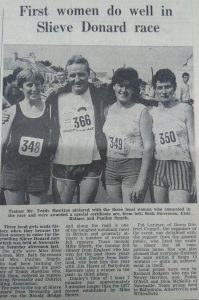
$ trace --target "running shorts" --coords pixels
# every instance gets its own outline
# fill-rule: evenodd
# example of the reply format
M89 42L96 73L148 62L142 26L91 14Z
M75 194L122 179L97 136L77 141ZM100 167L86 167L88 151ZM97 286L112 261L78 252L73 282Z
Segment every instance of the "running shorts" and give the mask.
M102 170L101 161L102 160L96 160L91 163L92 164L79 165L75 166L73 165L69 165L53 164L53 166L52 177L56 179L67 180L76 181L80 181L85 178L100 178Z
M124 184L130 187L134 186L138 178L140 171L142 162L142 158L136 158L120 159L116 159L108 158L106 163L105 174L105 185L117 185Z
M42 166L42 164L39 168L33 165L24 165L23 167L13 168L9 166L5 165L3 166L2 175L2 188L6 190L18 191L19 190L24 190L28 193L30 193L43 192L48 190L50 181L50 166Z
M154 176L153 181L153 185L169 188L167 189L172 190L185 190L190 191L191 189L192 177L192 166L191 162L184 161L170 160L156 160L155 165Z

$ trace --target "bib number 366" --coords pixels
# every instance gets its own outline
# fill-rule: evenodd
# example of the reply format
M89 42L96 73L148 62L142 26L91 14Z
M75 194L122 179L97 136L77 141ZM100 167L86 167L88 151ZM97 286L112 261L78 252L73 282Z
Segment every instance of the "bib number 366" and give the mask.
M30 137L26 137L22 136L20 141L19 148L19 154L27 156L36 157L40 156L42 149L43 143L43 139L36 138Z

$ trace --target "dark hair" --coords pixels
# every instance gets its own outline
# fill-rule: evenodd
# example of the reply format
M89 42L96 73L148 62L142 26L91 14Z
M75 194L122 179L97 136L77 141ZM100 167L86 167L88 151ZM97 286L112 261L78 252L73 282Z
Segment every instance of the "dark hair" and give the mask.
M182 78L185 76L189 76L189 73L185 72L182 74Z
M90 75L90 69L89 64L86 58L85 58L81 55L74 55L67 61L66 66L66 68L65 69L67 74L67 68L68 66L76 63L77 64L84 64L86 66L88 74Z
M6 78L6 82L9 83L13 83L11 82L15 80L15 78L13 76L13 74L9 74Z
M176 77L174 73L169 69L161 69L156 72L157 73L153 76L152 83L152 84L155 90L157 82L158 81L162 83L165 82L170 82L176 91L177 82L176 84Z
M13 70L13 74L14 80L18 77L16 76L24 69L22 67L18 67Z
M115 93L113 90L113 86L118 83L119 84L121 85L125 83L126 81L129 85L129 86L133 87L133 94L134 100L133 98L134 102L138 97L140 89L140 80L139 82L138 72L134 69L130 67L126 68L122 67L124 68L120 68L115 71L112 78L112 81L108 88L108 93L110 105L116 101Z
M28 81L36 81L36 80L41 82L42 85L44 83L44 79L43 75L39 72L38 71L34 71L31 69L26 69L22 70L19 74L18 72L17 78L17 82L18 88L22 88L24 83Z

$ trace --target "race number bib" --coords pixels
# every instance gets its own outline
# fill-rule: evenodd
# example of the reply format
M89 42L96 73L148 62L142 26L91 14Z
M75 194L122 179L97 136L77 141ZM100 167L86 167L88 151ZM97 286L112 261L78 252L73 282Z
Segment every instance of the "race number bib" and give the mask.
M92 123L91 118L89 114L85 114L81 113L83 114L77 114L73 115L73 118L72 118L74 129L82 129L90 127Z
M41 153L43 144L43 139L30 137L26 137L22 136L20 141L19 148L19 154L26 156L37 157L39 157Z
M125 144L125 139L123 137L109 136L108 141L108 145L109 149L115 153L123 154L127 154L127 148Z
M160 132L159 131L157 140L160 147L164 146L162 147L167 146L167 147L170 146L175 146L179 145L179 142L178 137L176 131L172 130L170 131L166 131Z

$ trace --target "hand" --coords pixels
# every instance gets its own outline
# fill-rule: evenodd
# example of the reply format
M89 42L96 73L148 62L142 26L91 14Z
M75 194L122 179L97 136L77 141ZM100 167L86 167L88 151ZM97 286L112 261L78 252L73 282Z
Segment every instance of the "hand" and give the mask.
M7 108L11 106L9 102L4 98L6 97L2 97L2 109L3 109Z
M8 111L4 110L2 113L2 125L3 125L7 122L8 122L10 118L10 114L6 112Z
M138 181L137 181L133 188L132 187L132 191L130 195L130 199L132 203L136 203L143 202L143 194L145 186L144 183L142 183Z
M196 201L196 191L197 193L196 188L196 182L195 177L192 182L191 191L191 195L194 202Z

